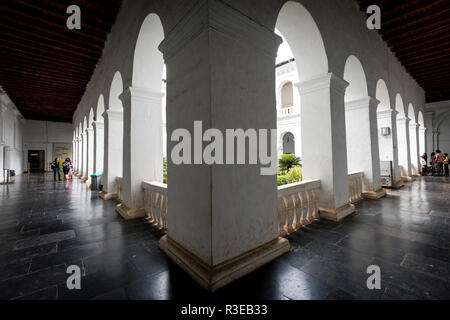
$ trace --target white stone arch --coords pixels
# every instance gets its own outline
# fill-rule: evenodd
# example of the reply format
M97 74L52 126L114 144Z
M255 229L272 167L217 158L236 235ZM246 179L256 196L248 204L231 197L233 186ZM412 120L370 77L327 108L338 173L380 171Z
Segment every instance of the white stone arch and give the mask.
M95 119L94 108L91 108L89 112L88 119L88 128L92 128L93 123Z
M363 188L365 194L370 194L374 197L379 197L383 195L380 180L380 160L378 142L376 110L377 101L369 96L367 79L365 70L360 60L354 55L349 55L345 62L343 77L348 84L346 89L344 98L345 106L345 118L347 157L347 164L348 172L354 172L359 171L364 173L363 178Z
M395 97L395 109L398 113L398 118L402 118L406 116L405 109L402 97L401 96L398 92Z
M100 94L96 108L95 117L95 121L100 122L104 122L103 114L105 111L105 105L104 98L103 94Z
M424 119L423 114L421 110L419 110L417 119L418 119L417 123L420 125L422 126L420 127L424 127Z
M158 92L161 92L161 78L164 68L164 61L162 53L158 48L159 44L164 40L164 31L162 23L158 15L154 13L150 13L144 20L141 26L135 45L133 62L132 85L136 87L145 88Z
M408 180L407 177L412 175L411 164L410 142L409 121L408 115L405 111L405 107L402 96L398 92L396 95L395 110L398 112L397 117L397 139L398 153L399 165L401 168L401 172L404 180Z
M312 79L314 77L328 73L328 59L322 37L317 25L312 16L304 6L297 2L289 1L284 4L279 13L277 18L276 27L280 32L289 44L295 59L300 82Z
M414 106L410 103L408 106L408 118L409 118L411 123L417 123L417 120L415 111Z
M345 102L353 101L365 98L368 96L367 78L363 67L359 59L355 55L350 55L347 59L345 63L344 72L344 78L350 85L346 88L345 97Z
M123 107L122 102L119 97L122 93L124 89L122 77L120 72L116 71L114 75L113 79L111 82L109 93L109 102L107 106L106 106L108 110L119 111L123 111Z
M377 111L383 111L392 109L391 105L389 91L385 81L383 79L379 79L377 82L376 87L376 99L380 102L377 108Z
M86 115L83 120L82 132L83 134L88 127L89 127L88 124L89 124L88 122L88 118Z

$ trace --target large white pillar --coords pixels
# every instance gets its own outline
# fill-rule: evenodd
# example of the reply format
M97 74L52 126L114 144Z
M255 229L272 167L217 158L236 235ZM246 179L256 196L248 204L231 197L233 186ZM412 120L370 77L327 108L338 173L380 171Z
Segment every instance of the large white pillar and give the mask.
M397 134L396 117L398 113L397 111L390 109L386 110L382 110L377 112L378 127L379 132L378 137L379 149L380 161L392 161L392 186L395 188L399 188L403 186L403 182L401 178L401 173L398 162ZM383 128L389 128L383 130L389 130L388 134L382 135Z
M410 123L409 129L410 143L410 153L412 170L412 174L415 175L419 175L420 170L419 151L419 127L420 125L416 123Z
M397 118L397 133L399 164L402 168L402 178L406 181L411 181L412 172L411 167L410 145L409 132L409 125L410 119L406 117Z
M360 171L364 172L363 183L363 196L367 198L378 199L386 195L386 191L382 189L380 175L380 161L378 141L377 108L379 101L371 97L368 97L354 101L345 102L346 132L348 167L348 172Z
M104 122L104 161L102 181L103 186L103 190L98 193L100 197L105 200L111 199L117 197L116 179L118 176L122 176L123 150L123 111L108 110L103 114Z
M93 172L97 174L102 174L103 172L104 158L104 123L102 122L97 121L93 123L94 137L94 154L95 156Z
M3 182L3 178L4 160L5 147L6 145L5 129L4 118L5 120L4 114L6 111L6 107L2 105L0 105L0 182Z
M88 143L87 139L88 139L87 135L88 135L86 131L81 134L82 136L82 175L81 179L84 183L88 178L87 179L88 169L88 154L87 156L88 149L87 145Z
M124 219L132 219L142 217L146 215L144 208L144 193L142 187L142 183L144 179L152 181L163 182L163 159L162 116L162 92L155 92L142 88L129 87L120 97L122 101L124 111L123 124L124 128L123 149L123 172L122 195L122 203L117 205L116 209Z
M77 176L80 177L82 176L82 165L83 147L83 139L81 134L80 134L77 139L78 139L78 143L77 162Z
M87 156L86 160L87 165L85 169L86 184L90 185L91 181L91 174L93 174L94 168L95 153L94 144L95 146L94 137L94 131L92 128L88 128L84 131L86 131L87 141Z
M262 165L239 165L173 164L170 151L178 143L169 139L174 130L184 128L194 137L194 121L202 121L203 131L212 128L218 129L225 136L226 129L253 129L276 130L275 74L274 69L275 59L280 38L266 28L220 1L198 1L196 6L174 27L160 46L167 66L167 95L168 163L169 180L168 187L168 234L160 240L160 246L165 253L207 290L213 291L269 262L289 250L289 241L278 237L277 222L277 188L275 175L261 175ZM277 152L275 145L272 152Z
M75 138L74 137L72 149L73 151L71 158L73 165L73 173L75 173L76 172L75 161L77 153L77 139Z
M420 156L425 153L426 153L427 147L426 142L427 144L426 134L427 136L427 130L425 127L421 126L420 125L419 132L419 154Z
M301 121L302 154L303 180L316 179L321 179L321 191L319 195L320 217L337 221L354 212L355 208L349 201L347 156L344 93L349 83L331 73L323 75L311 80L297 84L302 102Z

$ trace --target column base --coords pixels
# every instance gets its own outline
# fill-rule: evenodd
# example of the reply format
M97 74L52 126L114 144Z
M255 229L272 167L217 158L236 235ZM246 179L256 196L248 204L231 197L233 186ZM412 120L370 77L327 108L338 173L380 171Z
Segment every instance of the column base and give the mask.
M279 238L230 260L224 262L215 266L210 266L184 248L166 235L159 241L159 246L169 257L172 260L186 272L202 287L209 292L213 292L222 287L252 272L265 264L290 251L290 245L287 239Z
M363 191L362 196L367 199L372 199L376 200L381 198L385 196L386 196L386 191L382 188L378 189L380 190L374 191Z
M81 180L83 182L87 181L87 179L84 175L83 177L82 175Z
M416 179L421 177L421 174L417 173L415 173L411 176L414 176L412 177Z
M409 176L403 176L401 177L404 183L405 182L412 182L413 180L413 178Z
M356 210L355 206L352 204L348 204L336 209L319 208L319 214L320 218L337 222L341 220L347 216L355 212Z
M91 180L86 180L84 183L85 183L89 188L91 184Z
M118 194L116 193L108 193L104 191L100 191L98 195L100 195L98 196L104 200L116 199L118 196Z
M146 214L144 208L135 208L133 209L129 208L122 203L121 203L117 205L116 205L115 209L125 220L129 220L141 218L146 216Z
M404 186L403 180L401 179L397 181L394 181L393 185L392 186L393 189L399 189Z

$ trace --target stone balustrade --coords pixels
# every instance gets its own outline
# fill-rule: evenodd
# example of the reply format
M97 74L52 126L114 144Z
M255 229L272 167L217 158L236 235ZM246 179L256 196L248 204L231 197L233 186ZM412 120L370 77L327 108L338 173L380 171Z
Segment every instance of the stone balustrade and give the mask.
M318 219L319 217L318 193L321 185L320 180L312 180L308 181L285 185L278 187L278 230L280 237L294 232L300 228L309 224Z
M278 109L278 117L287 117L292 116L298 113L295 109L294 107L285 107L287 108L282 108Z
M122 200L122 189L123 177L116 177L117 196L119 200Z
M165 230L167 229L168 205L167 189L167 185L159 182L144 181L142 184L145 193L144 198L144 207L148 217L149 217L149 220L159 228Z
M363 187L363 179L364 173L362 172L352 172L348 174L349 192L349 202L351 203L355 203L361 200L362 199Z

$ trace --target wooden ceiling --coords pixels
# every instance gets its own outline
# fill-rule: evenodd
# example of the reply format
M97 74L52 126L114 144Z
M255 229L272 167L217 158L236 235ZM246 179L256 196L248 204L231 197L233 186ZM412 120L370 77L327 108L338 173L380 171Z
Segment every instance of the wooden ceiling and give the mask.
M122 0L0 0L0 84L26 119L70 122L101 55L107 35L110 31L120 6ZM450 0L358 0L362 10L366 11L367 5L376 4L380 6L382 15L381 35L406 69L426 91L427 102L450 100ZM81 9L81 30L69 30L66 26L66 21L69 16L66 12L67 6L77 4Z
M426 92L426 102L432 102L450 100L450 0L360 0L359 3L362 11L366 12L367 7L374 4L379 6L381 10L381 28L380 33L403 66Z
M0 84L25 118L29 119L66 122L71 122L74 113L103 50L106 38L115 20L122 0L0 0ZM81 10L81 30L69 30L66 25L67 18L71 15L66 13L67 7L74 4L78 5Z

